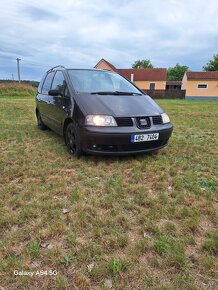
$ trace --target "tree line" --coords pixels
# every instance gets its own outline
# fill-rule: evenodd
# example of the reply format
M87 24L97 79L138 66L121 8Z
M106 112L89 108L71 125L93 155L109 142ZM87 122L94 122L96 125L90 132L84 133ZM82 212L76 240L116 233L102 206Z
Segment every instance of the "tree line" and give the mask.
M181 81L183 77L185 72L189 70L189 67L185 65L181 65L177 63L174 67L169 67L167 70L167 80L176 81ZM218 54L215 54L211 60L204 66L203 65L203 70L206 71L218 71ZM150 59L141 59L143 60L139 60L135 61L132 65L132 68L138 69L139 68L154 68L153 64L151 63Z

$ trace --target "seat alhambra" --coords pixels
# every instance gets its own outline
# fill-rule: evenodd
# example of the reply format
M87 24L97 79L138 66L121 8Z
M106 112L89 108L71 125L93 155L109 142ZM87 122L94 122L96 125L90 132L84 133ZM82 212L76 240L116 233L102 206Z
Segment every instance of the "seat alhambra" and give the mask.
M118 155L142 153L157 150L166 146L171 135L173 127L168 116L159 105L145 93L128 80L115 72L105 70L89 69L68 69L62 66L58 66L49 70L44 76L39 84L36 99L36 115L39 128L44 130L48 128L63 136L67 147L70 154L78 156L83 153L110 155Z

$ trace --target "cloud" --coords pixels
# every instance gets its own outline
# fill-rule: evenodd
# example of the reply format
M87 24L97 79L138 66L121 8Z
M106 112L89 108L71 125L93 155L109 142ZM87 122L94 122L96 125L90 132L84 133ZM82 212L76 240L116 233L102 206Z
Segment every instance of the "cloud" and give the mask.
M63 64L70 67L93 67L102 56L118 67L129 67L136 59L149 58L156 67L166 67L173 66L177 63L187 65L194 70L200 70L205 63L217 52L218 42L218 20L217 16L218 2L214 0L203 1L175 0L140 0L136 1L128 0L95 0L91 1L85 0L64 1L54 0L31 0L27 2L23 0L9 0L1 4L1 12L0 25L1 29L0 40L0 78L10 78L12 73L16 74L16 58L21 57L21 77L29 79L39 79L46 69L57 64Z
M29 16L32 20L38 21L43 20L54 20L52 21L58 20L59 16L55 13L53 13L47 10L40 8L37 7L32 5L27 4L26 8L25 6L24 9L24 13Z

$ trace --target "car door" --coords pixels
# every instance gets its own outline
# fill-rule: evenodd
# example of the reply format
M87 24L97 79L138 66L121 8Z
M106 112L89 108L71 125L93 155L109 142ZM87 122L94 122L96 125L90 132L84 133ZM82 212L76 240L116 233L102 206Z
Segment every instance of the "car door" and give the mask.
M64 76L62 72L57 70L53 79L51 90L57 90L61 93L57 96L53 96L54 105L52 107L52 114L51 112L52 118L53 128L57 133L62 134L63 128L63 124L66 117L70 111L71 105L71 101L69 91Z
M50 97L48 94L49 89L50 90L52 82L55 72L49 72L45 78L44 83L43 83L40 96L38 97L39 109L43 122L50 127L51 127L51 112L50 108L52 104L53 100L51 95Z

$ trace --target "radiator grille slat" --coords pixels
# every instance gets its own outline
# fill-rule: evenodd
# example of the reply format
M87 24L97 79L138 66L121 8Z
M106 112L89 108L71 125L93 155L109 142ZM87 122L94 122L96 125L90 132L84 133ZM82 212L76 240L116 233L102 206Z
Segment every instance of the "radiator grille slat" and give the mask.
M159 116L152 116L152 120L154 125L164 124L163 123L161 115L157 115Z
M118 126L121 127L128 127L133 126L133 122L131 117L119 117L115 118L116 121Z

